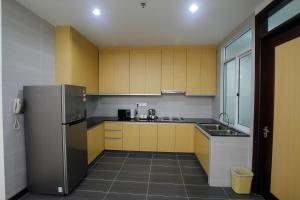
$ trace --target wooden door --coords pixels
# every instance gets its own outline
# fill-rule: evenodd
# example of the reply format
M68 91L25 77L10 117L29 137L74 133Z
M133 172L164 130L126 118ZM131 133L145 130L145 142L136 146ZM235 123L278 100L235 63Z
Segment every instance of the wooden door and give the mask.
M153 151L153 152L157 151L157 124L140 124L140 151Z
M300 151L300 133L299 135L300 127L300 81L299 77L300 73L300 37L275 47L275 80L274 103L273 141L272 152L271 183L271 193L279 199L284 200L289 200L300 199L300 161L299 157Z
M183 152L190 153L194 152L194 124L176 124L176 128L175 133L176 131L175 142L175 152Z
M201 54L202 50L200 47L194 48L188 48L187 51L187 83L186 94L189 95L200 95L201 91Z
M123 150L134 151L139 151L140 149L140 139L139 124L137 123L123 123Z
M148 94L161 94L161 49L148 49L150 50L146 50L146 82L145 93Z
M158 124L158 152L174 152L175 148L175 124L168 124L160 123L162 124Z
M146 85L146 54L144 50L130 50L130 93L133 94L143 94L145 93Z
M174 70L173 75L173 90L178 91L186 91L186 82L187 70L186 66L187 66L186 48L175 48L173 52L173 66Z
M300 165L298 157L300 152L300 142L299 131L300 127L299 123L300 101L299 61L300 51L300 15L296 16L265 35L261 36L264 25L262 20L269 17L269 12L282 6L279 2L274 2L274 5L258 16L256 20L258 29L256 29L258 37L256 45L256 85L254 137L253 167L254 173L254 191L258 193L263 194L266 199L274 199L287 200L300 199L299 181L300 175L299 171Z
M216 95L216 78L217 74L216 69L216 59L217 61L216 54L216 48L214 47L204 47L202 51L201 58L201 69L200 80L201 94L204 95Z

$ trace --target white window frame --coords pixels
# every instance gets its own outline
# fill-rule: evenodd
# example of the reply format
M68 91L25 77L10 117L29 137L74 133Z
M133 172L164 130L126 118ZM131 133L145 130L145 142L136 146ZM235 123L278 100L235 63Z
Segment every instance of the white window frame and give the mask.
M236 75L235 73L236 81L236 86L235 84L236 90L236 94L239 92L240 79L239 75L240 67L239 63L241 59L242 58L251 54L253 57L252 48L252 41L250 47L239 52L233 57L226 60L226 48L235 41L239 39L242 36L249 31L253 31L252 30L251 28L247 28L247 29L239 34L227 43L226 43L222 49L222 55L221 60L222 58L221 73L221 78L220 76L221 84L221 98L220 104L221 112L225 112L224 101L224 86L225 88L224 81L224 69L226 64L231 61L235 60L235 64L236 70L235 69ZM234 124L230 123L230 126L236 129L249 134L250 133L251 125L248 127L239 124L239 96L236 95L235 101L235 117ZM221 121L221 122L226 124L228 122L223 120L223 118L219 120ZM253 70L251 75L253 79Z

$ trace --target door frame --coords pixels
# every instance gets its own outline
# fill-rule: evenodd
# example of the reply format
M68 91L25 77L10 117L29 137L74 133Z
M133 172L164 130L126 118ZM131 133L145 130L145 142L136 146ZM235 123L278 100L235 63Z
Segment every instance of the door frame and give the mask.
M267 125L272 133L273 125L274 92L275 66L274 57L275 59L275 47L281 44L300 36L300 14L297 15L270 31L268 33L266 27L267 29L266 19L273 13L285 6L290 0L275 0L258 14L255 19L255 50L256 54L255 59L255 91L254 114L253 150L253 162L252 166L255 176L254 175L252 190L257 193L262 195L267 199L278 199L270 193L270 192L272 149L272 135L271 133L266 141L263 137L262 130L265 125ZM267 81L267 84L263 88L262 81Z

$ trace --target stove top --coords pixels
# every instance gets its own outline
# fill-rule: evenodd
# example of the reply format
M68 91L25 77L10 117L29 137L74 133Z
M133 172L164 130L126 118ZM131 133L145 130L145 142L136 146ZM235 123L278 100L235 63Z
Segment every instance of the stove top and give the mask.
M170 117L172 118L168 117L162 117L161 119L164 121L182 121L185 119L182 117Z

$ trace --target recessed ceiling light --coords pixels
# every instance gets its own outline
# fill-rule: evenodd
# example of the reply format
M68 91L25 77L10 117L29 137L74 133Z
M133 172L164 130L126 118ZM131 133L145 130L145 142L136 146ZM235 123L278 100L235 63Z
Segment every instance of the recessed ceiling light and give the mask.
M199 6L195 4L192 4L191 6L190 4L189 11L192 13L196 12L199 8Z
M96 7L93 11L93 13L96 17L97 16L101 15L101 11L97 8Z

